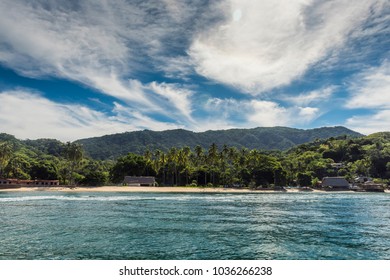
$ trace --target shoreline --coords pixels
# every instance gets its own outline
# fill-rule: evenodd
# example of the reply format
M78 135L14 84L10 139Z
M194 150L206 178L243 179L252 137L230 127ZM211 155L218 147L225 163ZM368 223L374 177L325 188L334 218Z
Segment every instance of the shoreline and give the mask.
M129 186L110 186L88 187L70 187L66 186L46 187L25 187L21 187L5 188L0 188L0 193L3 192L72 192L76 193L83 192L126 192L130 193L134 192L157 193L300 193L307 192L314 193L312 192L330 193L326 191L314 189L310 191L301 191L297 189L275 190L252 190L248 189L226 188L218 188L196 187L151 187Z
M351 190L330 191L315 189L303 190L295 188L287 188L282 190L274 189L262 189L256 190L232 188L226 188L194 187L174 187L170 186L166 187L133 186L99 186L95 187L81 186L72 187L68 186L29 187L25 186L14 186L6 188L0 186L0 193L5 192L61 192L75 193L90 192L112 192L117 193L121 192L128 193L180 193L237 193L235 194L256 193L357 193ZM390 189L385 189L383 193L390 193ZM362 193L368 193L367 191Z
M110 186L88 187L72 187L61 186L57 187L20 187L16 188L0 189L0 192L37 192L41 191L54 192L76 192L74 193L83 192L130 192L128 193L136 192L159 193L256 193L265 192L263 193L277 192L273 190L268 190L260 191L245 189L210 188L194 187L151 187L129 186Z

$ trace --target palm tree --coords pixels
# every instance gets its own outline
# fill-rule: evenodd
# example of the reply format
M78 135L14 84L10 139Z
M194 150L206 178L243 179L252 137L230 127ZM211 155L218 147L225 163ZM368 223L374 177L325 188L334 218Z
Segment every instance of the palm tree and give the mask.
M209 169L211 174L211 180L214 186L215 184L215 171L218 160L218 148L216 144L214 143L213 142L208 151L208 155L207 157L209 165Z
M161 158L162 154L163 154L161 150L157 149L154 153L154 159L152 161L152 167L156 174L159 174L160 170L162 166L161 162Z
M167 156L166 154L162 152L160 157L159 162L160 165L163 170L163 183L165 186L166 182L166 178L167 166L166 167L167 163Z
M149 168L152 164L152 154L150 150L148 149L147 149L144 154L144 158L146 161L146 175L149 176Z
M197 165L200 165L202 161L204 153L204 152L203 148L199 145L197 145L194 150L195 150L196 159Z
M177 148L173 147L168 151L168 156L167 154L168 160L168 166L171 172L172 176L172 185L177 185L178 170L177 165L178 167L178 152Z
M199 171L201 171L201 169L204 159L204 152L203 148L199 145L196 145L194 151L195 149L195 160L194 158L195 165L197 172L197 182L199 182ZM205 184L207 183L206 172L205 173Z
M65 157L68 161L69 165L69 173L68 177L70 185L75 185L74 174L76 168L81 162L83 158L83 150L80 144L67 142L64 151Z
M189 165L189 160L191 153L191 149L187 146L179 150L178 157L178 162L180 170L180 173L185 173L186 185L188 185L188 181L189 174L191 169Z

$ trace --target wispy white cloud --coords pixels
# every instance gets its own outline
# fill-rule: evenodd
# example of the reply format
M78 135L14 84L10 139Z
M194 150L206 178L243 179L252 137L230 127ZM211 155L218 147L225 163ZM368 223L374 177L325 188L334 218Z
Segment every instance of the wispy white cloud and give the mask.
M317 118L321 115L320 110L319 108L311 107L298 107L297 110L299 121L304 123L308 123Z
M386 131L390 131L390 110L381 110L371 115L365 115L355 116L350 118L346 121L345 125L354 130L364 134L369 134L377 132Z
M336 86L331 86L327 87L316 90L311 91L306 93L302 93L298 95L286 95L281 98L284 100L290 102L299 106L307 106L312 104L316 104L316 105L325 101L329 101L337 88Z
M153 71L157 69L171 71L179 69L184 69L184 65L190 65L185 59L185 52L195 31L207 24L210 19L201 12L208 9L208 0L193 1L189 0L177 1L173 0L155 1L106 1L102 0L68 1L55 0L51 1L38 0L34 1L22 0L2 0L0 4L0 10L5 12L0 19L0 59L10 67L26 75L32 76L55 75L84 82L88 84L93 76L97 74L101 76L114 74L120 78L124 75L128 77L138 71Z
M12 134L21 139L53 138L65 141L71 141L83 138L143 129L147 128L157 130L177 128L178 126L174 124L159 122L131 109L119 104L114 104L113 115L107 115L84 106L76 104L61 104L53 102L38 94L22 90L16 91L6 91L0 93L0 120L2 132L6 132Z
M155 82L151 82L146 88L152 89L152 91L156 94L167 100L168 104L169 103L176 109L184 116L186 116L188 121L192 121L191 113L192 111L192 106L190 98L194 93L190 90L186 89L177 85L164 83L160 84Z
M117 34L112 25L105 24L107 17L101 18L96 12L99 5L92 6L87 9L81 5L73 10L69 7L65 7L58 1L46 2L48 1L1 1L0 7L2 11L7 11L0 19L1 53L8 53L8 59L4 62L14 69L26 75L32 76L51 75L57 75L82 81L89 73L84 71L99 68L106 73L110 73L110 67L127 67L123 62L131 55L126 47L126 41Z
M386 3L382 0L356 1L352 6L350 1L345 0L327 1L302 0L296 1L273 1L229 0L220 6L224 11L226 17L224 22L219 22L211 28L205 30L193 41L189 53L193 60L198 73L210 79L239 88L253 94L277 87L287 85L304 74L311 66L342 47L353 30L361 25L370 15L370 8L380 3Z
M194 6L185 1L166 0L158 3L145 1L134 2L122 1L109 2L88 0L80 2L44 1L31 2L20 0L5 0L0 3L0 10L8 12L0 18L0 62L26 76L34 77L53 76L79 82L120 100L143 115L156 113L175 118L184 123L192 121L192 97L195 93L180 84L159 83L155 82L144 84L135 78L138 71L146 72L158 70L164 71L169 75L184 76L190 72L191 64L185 56L186 41L191 38L186 32L203 24L203 19L198 25L194 20L198 11L207 7L207 1L201 0ZM183 47L182 53L171 52Z
M248 113L248 120L252 123L257 125L255 126L283 126L289 124L289 113L287 109L281 106L274 102L257 100L253 100L248 103L250 109L251 109Z
M351 96L346 105L347 108L359 108L382 109L384 108L389 109L390 107L390 61L386 60L379 66L370 68L356 75L351 84L349 88L349 92L351 92Z
M354 77L349 87L350 96L345 106L349 109L370 109L374 113L355 116L347 119L346 125L362 133L367 134L379 131L390 131L390 62L386 59L382 64L377 67L372 67L361 72Z
M312 107L299 107L295 106L291 107L284 107L280 105L275 102L267 101L252 100L250 103L253 109L253 112L249 114L248 119L254 124L261 126L297 126L304 125L316 119L319 115L319 109Z
M0 16L0 62L24 75L34 77L53 76L77 81L130 104L138 104L138 108L145 108L149 110L162 110L167 103L155 102L145 91L141 90L144 86L134 79L129 77L134 77L134 72L141 71L149 71L148 66L153 68L154 60L158 60L163 69L161 57L169 48L177 47L179 39L171 40L167 43L169 37L177 36L181 25L184 20L178 11L195 15L196 9L183 8L183 4L175 1L166 1L162 3L117 1L113 2L99 1L88 1L64 3L60 1L37 1L5 0L0 3L0 10L8 12ZM158 95L169 94L165 97L169 99L173 92L168 85L158 86L156 82L153 87ZM189 96L188 91L176 89L176 93L183 93L183 102ZM166 89L162 93L161 88ZM171 61L176 60L171 57Z
M386 51L390 42L389 33L390 35L390 27L388 23L390 19L390 1L381 0L379 1L372 1L369 11L364 19L362 17L362 24L356 25L347 37L345 43L341 49L336 49L330 53L314 67L314 71L330 72L339 69L343 71L358 71L375 61L375 57L386 57Z
M133 123L133 130L150 129L150 130L159 131L171 129L182 128L185 126L183 125L174 123L166 122L162 122L143 114L139 111L135 109L124 106L118 103L114 103L114 107L113 112L117 120L124 123Z
M214 112L213 119L216 123L220 124L224 122L225 127L238 127L244 123L247 126L253 127L260 126L297 126L304 125L312 121L318 117L320 113L318 108L310 107L298 107L300 106L285 107L273 101L257 100L242 100L213 98L208 100L204 109Z

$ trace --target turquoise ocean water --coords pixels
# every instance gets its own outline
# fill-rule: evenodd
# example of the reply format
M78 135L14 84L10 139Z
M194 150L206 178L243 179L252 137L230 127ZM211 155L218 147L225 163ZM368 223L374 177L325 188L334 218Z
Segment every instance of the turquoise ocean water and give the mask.
M390 194L356 193L292 193L224 194L128 193L50 193L46 192L24 193L0 192L0 259L184 259L366 259L390 259Z

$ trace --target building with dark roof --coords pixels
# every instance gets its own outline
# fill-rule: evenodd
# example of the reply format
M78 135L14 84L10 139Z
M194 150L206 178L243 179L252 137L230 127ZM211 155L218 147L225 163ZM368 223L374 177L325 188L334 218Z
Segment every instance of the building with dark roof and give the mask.
M14 185L21 186L58 186L59 184L59 180L32 180L12 179L1 179L0 177L0 185L5 186L16 186Z
M324 189L327 190L348 190L350 186L349 182L343 177L324 177L321 184Z
M156 184L155 177L143 177L129 176L125 176L124 181L123 180L124 185L133 186L155 186Z

